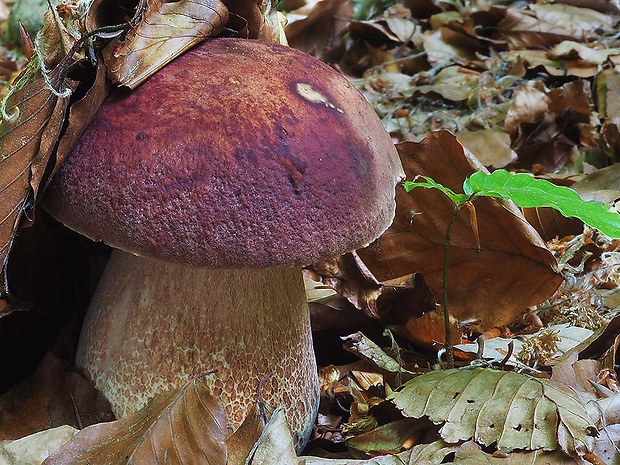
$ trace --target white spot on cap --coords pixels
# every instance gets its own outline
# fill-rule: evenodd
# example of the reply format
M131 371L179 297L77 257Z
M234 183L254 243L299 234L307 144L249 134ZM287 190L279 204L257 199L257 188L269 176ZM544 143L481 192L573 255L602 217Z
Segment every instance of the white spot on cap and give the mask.
M315 104L321 104L329 108L332 108L336 110L341 113L344 113L341 109L337 107L324 95L310 84L306 83L296 83L296 89L297 93L303 98L308 101Z

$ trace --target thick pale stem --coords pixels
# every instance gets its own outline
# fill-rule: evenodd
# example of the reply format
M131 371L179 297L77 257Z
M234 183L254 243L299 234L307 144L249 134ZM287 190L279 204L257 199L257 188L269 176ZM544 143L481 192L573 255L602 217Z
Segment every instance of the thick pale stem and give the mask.
M270 377L262 389L262 400L272 407L285 406L291 429L299 435L299 444L308 438L318 406L318 381L301 270L296 268L280 268L253 270L229 270L194 268L157 261L115 251L111 257L85 319L77 355L77 365L87 370L98 388L110 401L116 414L122 416L139 409L156 393L183 386L195 374L216 368L216 374L208 377L213 392L225 402L231 429L237 429L256 400L258 384L266 376Z

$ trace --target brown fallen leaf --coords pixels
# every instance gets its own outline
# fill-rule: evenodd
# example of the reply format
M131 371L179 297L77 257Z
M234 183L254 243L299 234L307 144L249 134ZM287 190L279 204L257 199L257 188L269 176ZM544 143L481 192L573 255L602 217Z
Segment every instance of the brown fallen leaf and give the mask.
M286 27L286 33L290 46L303 51L327 62L334 62L341 58L345 47L343 37L349 27L349 21L353 19L353 3L349 0L324 0L316 3L307 16L303 16L293 11L289 16L289 23Z
M429 464L431 460L438 461L448 459L448 455L452 454L453 462L462 465L582 465L587 462L575 459L567 455L560 450L550 451L514 451L509 454L498 453L494 454L486 452L477 444L473 441L467 441L461 444L447 444L442 441L438 441L427 446L421 445L414 448L412 455L415 459L414 463L420 463Z
M517 159L517 155L512 149L510 143L510 136L503 130L499 128L492 128L475 131L463 130L456 134L459 142L481 161L485 166L497 169L502 168L513 162ZM488 147L493 147L493 150L489 150Z
M475 59L475 52L479 45L478 41L446 27L441 27L435 30L423 32L423 46L429 61L433 66L448 61L470 61Z
M476 199L475 204L480 241L480 249L471 225L469 212L464 209L458 216L452 232L452 244L450 248L448 293L451 313L460 320L479 317L483 329L511 323L524 308L544 301L556 290L562 281L556 270L555 260L533 228L527 224L517 209L509 203L500 203L490 199ZM408 193L398 187L396 195L397 209L394 223L379 239L366 248L357 251L360 258L379 282L394 285L415 271L421 273L435 296L442 295L443 283L443 250L446 230L454 205L440 192L418 189ZM456 191L461 191L464 178L481 167L480 163L459 144L455 137L447 132L428 133L423 142L398 144L398 148L408 180L420 174L428 176Z
M558 0L557 3L592 9L603 13L614 15L620 14L620 5L613 1L611 2L607 0Z
M521 69L531 71L539 67L543 67L547 73L553 76L561 77L572 76L583 78L591 78L597 74L597 67L583 62L580 60L554 60L550 58L550 53L544 50L525 49L506 52L502 55L507 61L516 63L521 65Z
M361 319L350 315L352 309L362 310L366 316L376 319L386 317L388 321L402 325L410 318L436 308L435 298L420 273L413 273L408 277L401 279L397 286L380 283L368 269L355 251L333 258L313 263L304 270L305 275L315 282L319 282L338 293L325 298L309 302L313 315L313 329L317 330L320 326L329 326L329 321L335 324L338 318L335 312L341 312L340 322L350 324ZM323 320L319 319L322 305L326 310ZM328 325L321 325L322 321Z
M108 70L108 76L114 83L134 89L158 70L196 44L221 31L228 20L228 8L219 0L184 0L169 2L158 0L151 1L141 0L134 16L130 23L133 27L126 35L123 40L115 39L103 50L104 59Z
M243 464L254 446L259 439L264 429L267 422L267 418L265 410L259 402L255 402L254 409L250 410L244 421L236 431L226 439L226 444L228 451L228 465Z
M601 371L602 365L599 360L585 359L579 361L577 352L569 352L559 359L552 368L552 375L551 379L564 384L573 388L582 400L590 409L593 418L597 418L603 410L597 412L593 404L599 397L596 385L597 380L597 376Z
M590 91L588 82L580 79L566 84L557 89L547 90L540 83L528 84L523 86L515 92L516 98L506 115L505 129L511 136L513 149L519 154L518 166L528 168L538 164L549 172L566 165L571 151L580 145L585 145L581 140L588 127L591 127L592 111L590 107Z
M229 12L229 21L225 27L236 32L235 36L248 39L255 39L285 44L277 39L280 33L279 29L283 29L284 25L277 24L280 20L275 8L278 3L274 0L222 0ZM272 26L276 26L275 30Z
M243 463L247 463L250 465L273 465L277 464L288 465L297 465L304 462L298 461L295 451L294 442L283 409L277 408L273 413L248 457Z
M620 185L620 164L615 164L598 170L579 179L570 186L573 189L578 192L581 197L587 199L593 199L601 202L612 203L618 198L618 193ZM600 195L602 193L607 195Z
M620 76L613 70L605 70L596 77L596 104L601 118L616 118L620 117Z
M611 347L615 347L620 333L620 316L617 315L611 319L608 324L602 327L586 340L583 341L576 349L579 353L581 359L588 358L596 359L600 357Z
M14 84L0 110L0 249L0 275L5 293L9 293L5 273L10 251L18 230L31 224L34 219L34 207L39 195L68 154L75 140L79 137L94 115L107 92L102 62L97 67L85 66L81 91L84 95L70 106L71 97L80 86L81 82L68 77L69 73L78 62L86 62L86 57L66 48L76 41L75 37L67 32L55 10L51 9L46 15L43 30L38 34L37 46L43 50L32 58L24 71Z
M362 310L369 316L378 319L381 315L378 303L380 297L389 295L389 291L381 285L366 267L355 252L314 263L305 270L305 274L316 281L320 281L337 292L357 308Z
M33 376L26 379L15 386L0 397L0 440L17 439L49 428L67 425L79 428L103 421L109 421L114 418L108 403L96 390L93 384L56 357L48 352Z
M32 208L37 196L37 192L49 160L52 155L58 135L61 131L68 105L70 95L76 87L76 83L70 80L65 83L70 90L69 94L63 97L58 96L48 89L45 79L41 75L29 84L13 93L6 102L6 109L4 117L0 124L0 196L0 262L4 271L17 230L32 221ZM34 73L35 63L31 64L24 79L29 79L29 73Z
M532 82L524 85L516 90L514 101L507 113L504 124L504 128L508 134L516 135L519 125L525 123L533 123L541 119L545 114L549 112L550 98L546 93L545 85L540 82Z
M477 100L477 90L481 85L479 78L479 73L471 71L459 66L449 66L441 70L435 77L432 85L420 85L415 88L416 92L430 95L437 94L449 101L467 101L468 99Z
M425 312L421 317L409 319L405 325L406 329L405 337L413 343L426 349L436 351L442 348L445 344L446 339L445 322L443 312L437 311ZM458 322L453 318L451 318L451 325L452 345L459 344L461 340L462 332L458 326Z
M396 43L404 45L413 44L418 40L421 40L413 19L410 10L403 7L400 3L396 3L395 5L385 10L381 15L365 21L356 20L350 23L348 31L352 39L357 40L364 40L376 47L380 47L385 44ZM364 17L363 12L358 12L358 19L360 14Z
M548 208L528 208L523 210L523 214L525 218L536 230L544 241L548 241L557 237L561 238L565 236L580 234L583 230L583 223L579 220L575 218L566 218L554 209Z
M44 461L44 465L53 465L104 464L109 465L132 464L136 465L223 464L227 463L226 435L227 437L226 417L223 407L216 398L211 395L202 378L196 377L183 388L157 396L141 411L114 422L92 425L82 430L50 457Z
M512 48L545 48L572 38L579 41L589 41L589 37L596 38L596 31L612 31L617 19L613 17L588 8L557 4L545 4L543 5L529 5L528 9L516 8L509 8L504 19L497 26L500 32Z

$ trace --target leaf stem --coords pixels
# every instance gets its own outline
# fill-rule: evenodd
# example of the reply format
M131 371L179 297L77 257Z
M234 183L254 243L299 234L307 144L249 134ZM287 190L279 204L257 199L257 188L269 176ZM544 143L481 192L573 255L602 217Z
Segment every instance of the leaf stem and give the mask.
M444 317L445 331L445 343L444 347L446 351L446 360L448 369L454 368L454 350L452 342L452 335L448 301L448 267L449 250L451 243L451 234L452 228L460 211L465 204L466 203L456 203L446 230L444 246L443 267L443 286L442 305Z
M72 65L71 61L79 49L84 45L87 40L102 34L119 33L119 34L130 28L129 22L116 25L104 26L85 33L74 43L69 51L55 68L59 70L59 72L52 79L53 90L60 92L58 88L64 80L67 74L68 68Z

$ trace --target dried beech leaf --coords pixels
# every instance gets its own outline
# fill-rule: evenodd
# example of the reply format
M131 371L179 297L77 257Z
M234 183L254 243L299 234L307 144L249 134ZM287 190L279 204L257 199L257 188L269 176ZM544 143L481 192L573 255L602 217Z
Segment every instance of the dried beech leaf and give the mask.
M336 257L330 258L317 262L306 269L305 274L329 287L345 298L358 309L362 309L367 315L376 318L381 317L377 303L386 290L376 279L359 258L355 252Z
M569 457L560 450L550 451L514 451L509 454L491 454L484 452L474 441L468 441L459 445L450 445L446 444L441 441L437 441L437 452L431 447L424 445L414 447L413 451L416 458L415 464L425 465L445 463L442 461L449 454L454 454L454 460L449 462L459 465L576 465L579 463L574 459Z
M462 60L472 60L475 56L475 51L478 46L478 40L468 37L447 27L442 27L433 31L427 31L422 34L423 46L430 64L436 65L440 63L444 63L452 60L458 62Z
M528 9L514 8L509 8L504 19L498 25L499 31L512 48L542 48L551 46L571 38L580 41L595 39L597 31L611 31L617 22L613 16L603 14L590 9L558 4L546 4L544 5L530 5Z
M410 459L406 461L404 453L399 454L405 461L398 461L399 465L405 464L418 465L439 465L445 463L453 463L459 465L578 465L577 461L559 450L553 451L515 451L510 454L492 454L484 452L474 441L468 441L462 444L452 445L439 440L432 443L416 445L410 452ZM381 462L352 461L345 464L348 465L385 463ZM307 463L331 465L337 462L327 461L323 462L309 462ZM454 454L454 459L446 460L450 454Z
M525 84L515 91L514 100L507 112L504 128L511 137L512 147L519 155L518 166L530 167L534 164L542 165L547 171L553 171L563 166L577 143L571 139L573 133L581 133L585 125L589 125L592 119L590 87L586 80L576 80L555 89L549 90L539 83Z
M596 103L601 118L617 118L620 114L620 75L611 70L605 70L596 77Z
M45 188L95 114L106 96L105 71L103 64L99 63L95 80L82 98L69 106L71 95L78 86L78 82L66 79L64 84L70 92L65 96L58 96L51 91L42 76L32 78L25 76L26 84L10 96L7 102L7 114L15 112L18 116L14 120L2 119L0 123L0 257L0 272L5 266L16 234L20 227L28 226L34 219L32 207L38 200L39 193ZM49 78L54 79L59 71L54 71Z
M73 148L84 131L96 114L99 108L105 99L109 89L109 85L106 79L106 69L102 60L99 60L97 67L92 85L86 91L82 98L72 103L68 109L66 126L63 130L55 154L55 162L52 170L46 181L45 188L47 186Z
M503 130L499 128L492 128L475 131L462 130L456 134L458 141L481 161L486 167L501 168L517 160L517 155L512 149L510 143L510 136ZM488 147L493 147L493 150L489 150Z
M0 396L0 440L18 439L49 428L65 425L79 428L103 421L110 421L114 416L106 399L95 388L93 383L65 363L48 352L34 374L22 381Z
M415 419L409 418L405 418L382 425L372 430L347 439L346 444L349 449L375 454L380 453L384 454L391 453L395 454L402 450L402 447L409 437L416 433L416 430L421 431L426 424Z
M258 39L264 41L277 43L281 45L288 46L288 42L285 29L287 22L287 17L281 12L276 10L272 10L266 14L264 18L265 21L260 30Z
M78 31L81 27L73 23L76 18L70 16L62 20L55 8L48 8L44 16L43 26L34 40L36 55L45 62L45 67L49 70L55 68L68 54L74 44L79 38L80 32ZM75 62L83 58L76 51ZM78 15L76 10L76 17Z
M56 453L45 460L44 465L54 465L103 464L110 465L129 464L140 465L145 464L154 465L225 464L227 460L226 441L227 432L225 412L218 400L212 396L201 378L195 378L183 388L163 394L152 399L146 407L139 412L116 421L89 426L78 433Z
M333 292L327 298L309 300L313 329L318 330L339 327L350 327L364 320L362 315L355 316L356 310L362 310L366 316L374 319L390 316L393 322L403 325L410 318L436 309L436 299L420 273L414 273L399 280L398 286L384 285L375 278L355 252L351 252L337 257L316 262L305 268L304 273L316 283L320 282ZM334 290L337 294L333 295Z
M6 284L5 271L9 253L19 228L30 225L34 218L33 207L46 186L96 112L107 92L104 68L101 61L96 69L86 70L83 75L88 81L90 72L95 74L88 88L83 89L84 95L70 106L70 98L81 83L66 77L73 65L86 59L83 54L77 52L72 56L63 56L59 51L64 51L75 38L65 28L53 9L45 15L44 27L37 37L36 45L45 61L45 66L41 65L38 54L33 57L20 77L16 80L5 101L0 123L0 275ZM70 23L76 19L71 17L65 20ZM43 67L51 70L44 75Z
M483 368L437 371L419 376L406 383L400 391L391 397L404 416L418 418L426 416L436 424L443 424L439 432L446 442L451 443L473 439L481 445L497 444L497 449L508 452L518 449L527 450L555 450L558 446L571 456L581 456L593 449L593 434L596 430L577 394L567 386L552 380L534 378L512 372L506 372Z
M50 454L54 452L71 439L77 430L70 426L64 425L58 427L41 431L22 438L10 441L0 441L0 465L37 465L42 463Z
M405 325L406 331L404 336L413 343L428 350L437 350L443 347L446 341L445 320L443 312L436 310L427 312L419 317L409 319ZM462 336L462 331L454 318L450 318L451 324L451 332L453 345L459 344Z
M10 248L18 228L26 217L26 222L33 221L28 216L37 196L39 186L46 172L48 162L52 156L58 136L62 128L70 97L78 83L66 78L68 63L58 66L67 52L68 44L75 40L67 31L53 8L46 12L42 31L37 35L36 46L39 53L31 59L25 70L17 80L3 105L0 123L0 195L0 269L4 269ZM43 69L49 69L55 67L52 71L44 74Z
M40 75L31 80L31 76L37 73L36 62L32 61L27 73L21 78L30 82L14 92L7 101L6 110L8 115L16 115L13 119L4 118L0 123L0 187L0 262L0 266L4 267L17 230L24 223L32 222L31 209L35 202L39 187L63 126L69 102L70 94L65 97L55 95L49 88L44 78ZM77 86L75 82L67 80L65 84L73 91ZM54 79L59 75L55 71L50 78Z
M345 342L344 348L348 351L364 359L389 372L397 373L404 372L408 372L397 361L382 350L378 345L368 338L361 332L356 333L341 337Z
M296 20L294 12L289 16L289 23L286 27L287 38L291 46L314 56L324 61L330 62L338 60L342 55L345 47L343 37L347 30L353 17L353 2L349 0L324 0L316 3L307 16Z
M240 427L231 435L226 439L226 443L228 450L228 465L245 464L245 461L259 439L265 427L266 419L258 402L256 402L253 409L247 415Z
M525 218L537 231L544 241L549 241L559 236L559 238L571 235L577 235L583 233L583 223L579 220L575 218L567 218L552 208L533 208L529 209L521 209Z
M533 228L526 222L513 204L489 199L476 199L475 204L479 229L480 250L470 220L470 212L465 209L461 210L453 227L449 259L449 274L448 293L450 301L450 313L459 319L480 318L484 328L511 323L524 308L544 301L558 288L562 278L557 274L555 260ZM368 247L357 251L358 255L379 282L394 285L414 272L422 273L434 295L442 295L443 283L443 252L446 228L455 206L441 193L419 188L409 193L397 188L396 198L397 206L395 219L391 227L376 241ZM461 191L463 180L477 170L484 169L474 157L462 148L454 136L446 132L428 133L422 143L404 143L397 145L408 180L419 174L428 176L457 192Z
M108 70L108 76L114 82L131 88L135 88L158 70L188 49L207 38L220 32L228 19L228 10L220 0L184 0L169 2L161 0L148 1L142 0L138 8L139 23L128 32L123 42L114 41L104 49L104 57Z
M282 408L276 408L255 445L246 463L250 465L273 465L277 464L288 465L295 465L299 462L296 455L292 435Z
M315 457L303 457L305 465L437 465L445 463L453 463L459 465L572 465L583 464L582 459L578 462L561 451L515 451L508 455L485 453L475 442L471 441L454 445L439 440L428 444L420 444L415 446L410 450L394 455L388 455L376 456L369 460L333 459L326 459ZM609 448L613 451L613 447Z
M434 78L432 85L424 85L416 86L415 90L424 94L429 94L433 93L441 95L444 99L454 101L466 101L476 94L476 90L480 84L478 73L467 70L459 66L449 66L441 70Z

